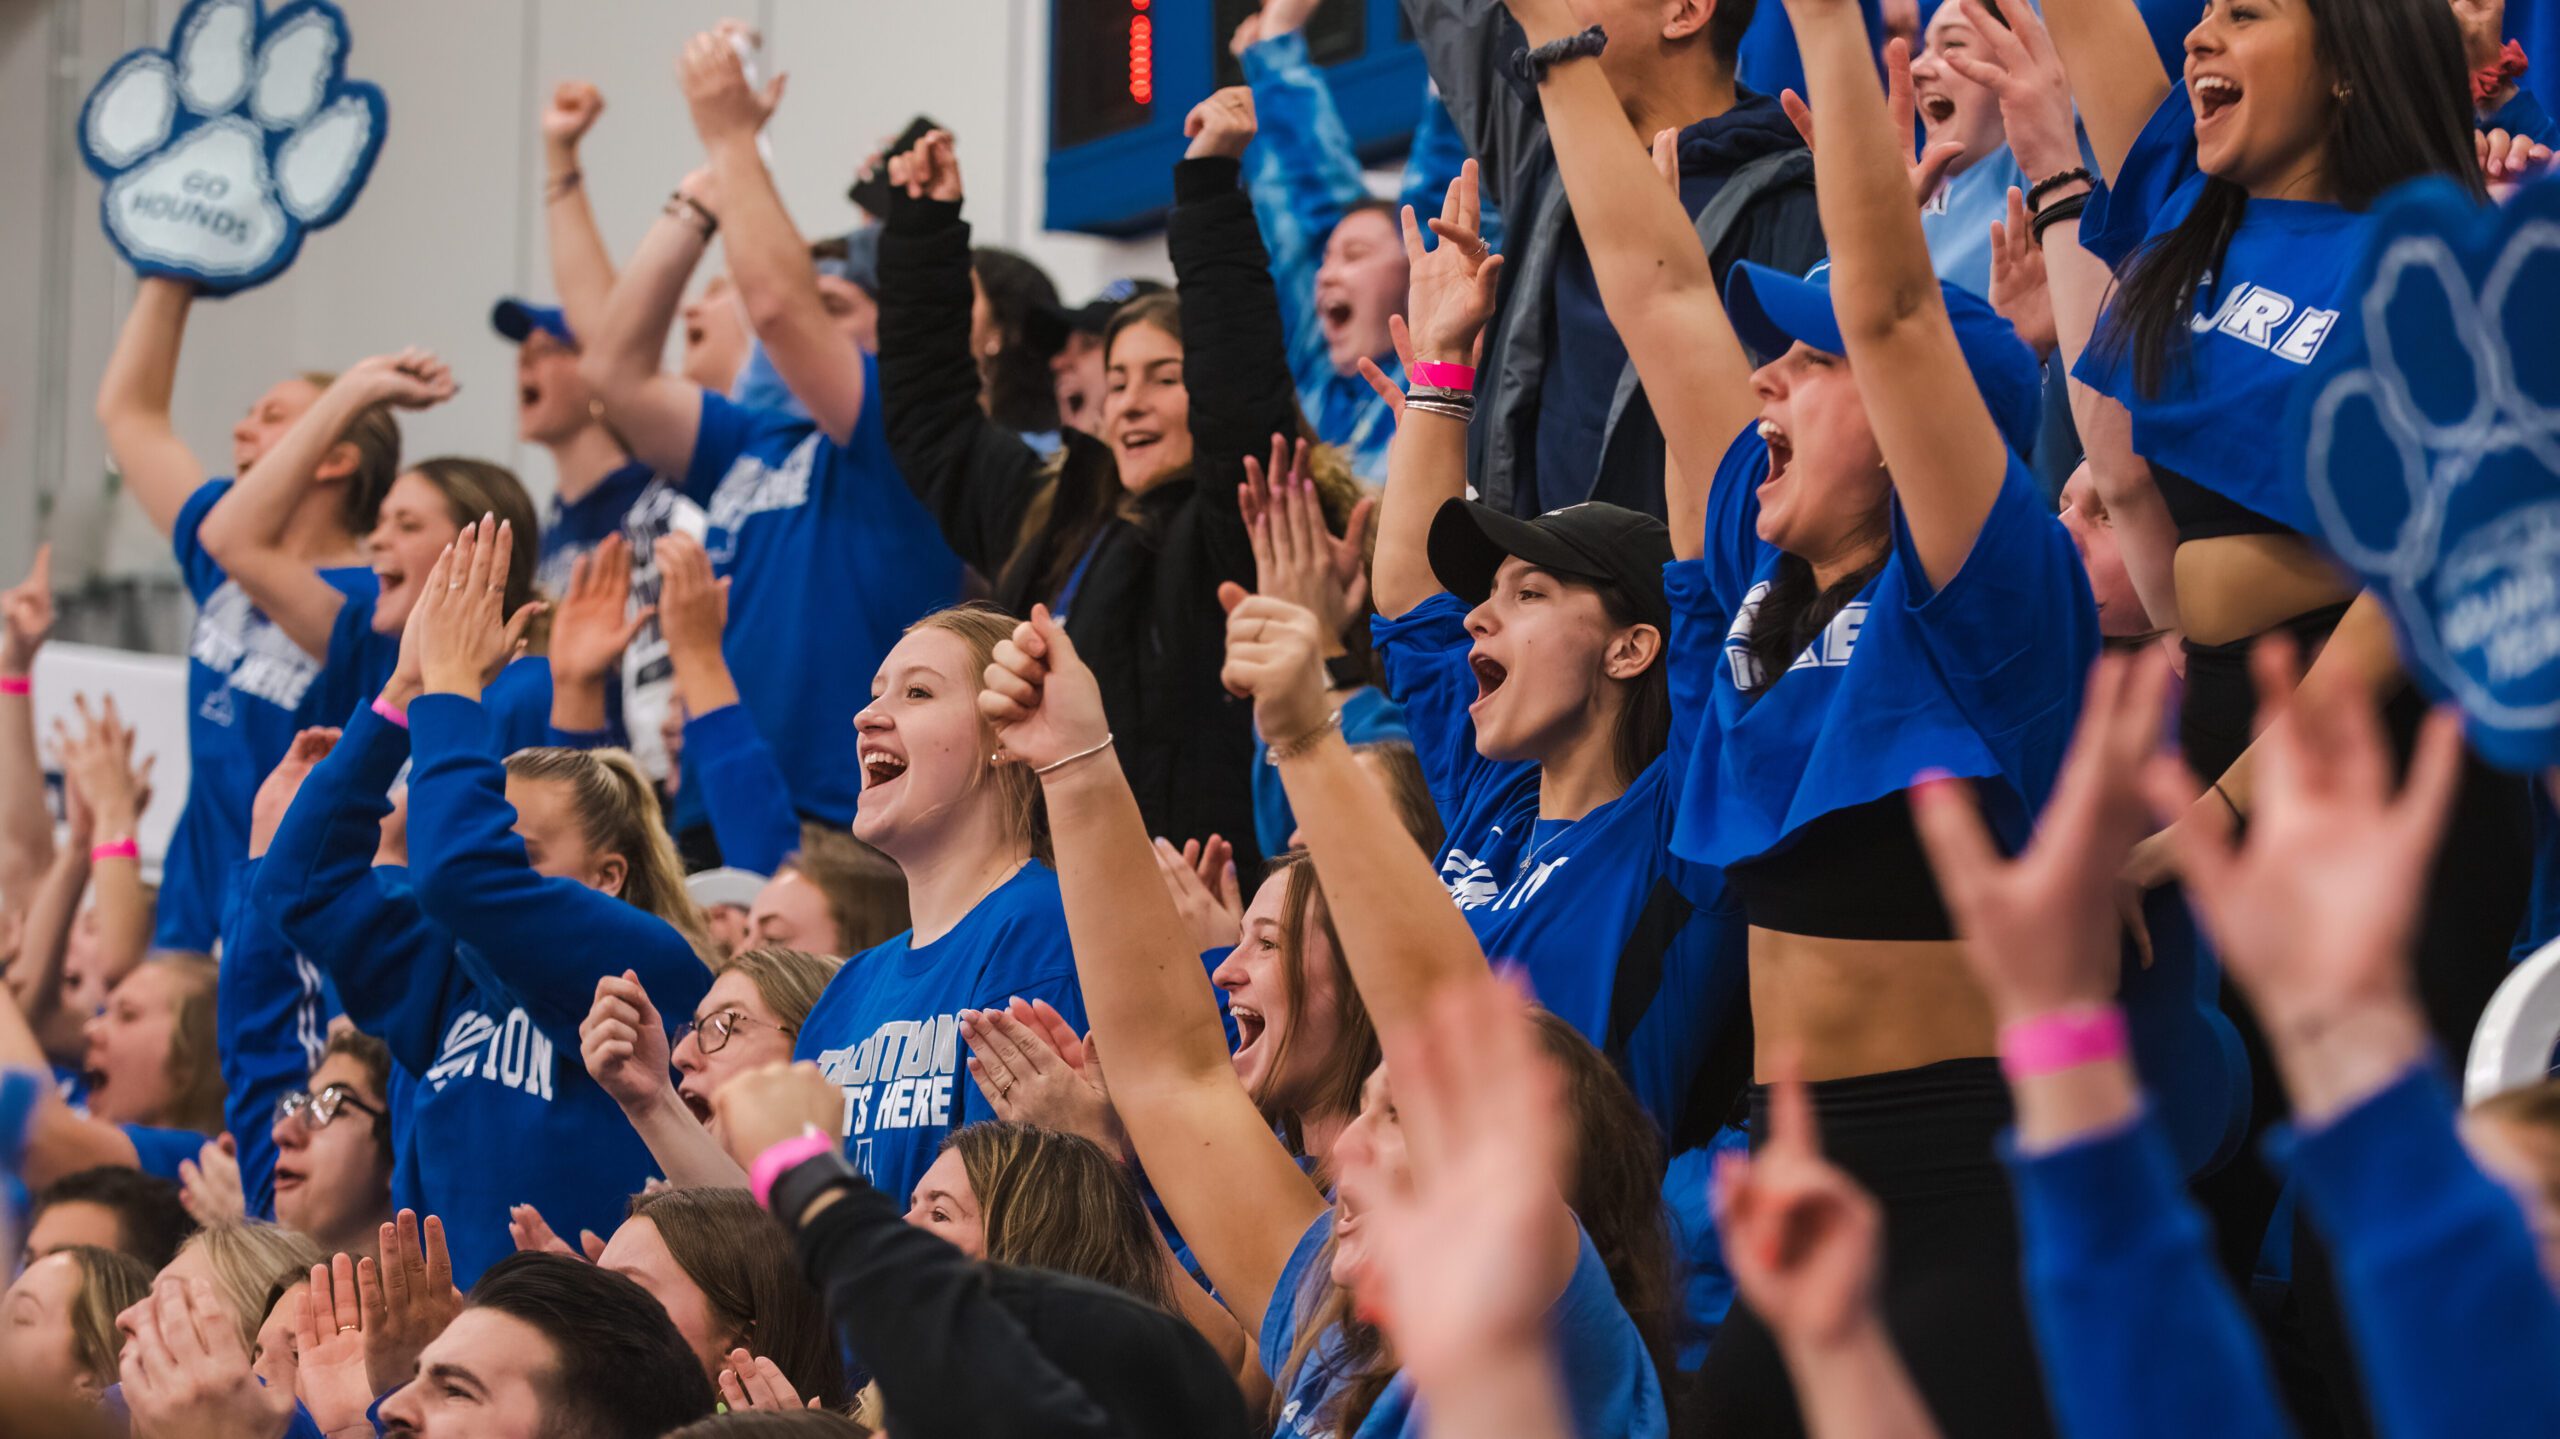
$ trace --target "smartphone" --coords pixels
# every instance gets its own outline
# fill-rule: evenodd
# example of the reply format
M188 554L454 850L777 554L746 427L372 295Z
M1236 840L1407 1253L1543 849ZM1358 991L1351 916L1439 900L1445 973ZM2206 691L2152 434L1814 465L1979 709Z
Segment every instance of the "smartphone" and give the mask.
M942 127L929 116L919 114L912 119L875 166L860 173L847 192L849 200L873 217L885 217L890 206L892 190L887 173L887 160L912 150L925 136Z

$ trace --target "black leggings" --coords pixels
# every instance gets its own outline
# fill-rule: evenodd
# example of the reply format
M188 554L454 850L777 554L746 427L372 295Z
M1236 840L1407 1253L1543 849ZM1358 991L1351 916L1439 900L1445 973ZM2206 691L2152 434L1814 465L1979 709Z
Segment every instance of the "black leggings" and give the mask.
M1952 1060L1910 1070L1812 1084L1825 1155L1876 1197L1884 1215L1883 1305L1889 1332L1943 1434L2036 1439L2053 1433L2020 1287L2020 1240L2007 1177L1994 1152L1995 1138L2011 1119L2010 1097L1995 1060ZM1747 1305L1737 1300L1706 1356L1681 1427L1684 1435L1761 1439L1804 1435L1803 1420L1772 1336ZM1766 1133L1767 1091L1751 1089L1751 1131L1755 1148Z

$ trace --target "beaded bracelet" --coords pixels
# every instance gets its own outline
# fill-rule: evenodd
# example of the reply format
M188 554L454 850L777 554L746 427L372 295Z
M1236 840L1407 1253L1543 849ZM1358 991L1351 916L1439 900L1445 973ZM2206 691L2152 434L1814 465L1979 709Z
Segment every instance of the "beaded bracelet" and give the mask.
M2037 212L2044 197L2060 187L2075 182L2096 183L2095 177L2087 167L2076 166L2034 183L2026 192L2025 202L2031 214Z
M707 243L718 231L718 218L699 201L679 190L671 194L661 213L682 220L697 226L701 240Z

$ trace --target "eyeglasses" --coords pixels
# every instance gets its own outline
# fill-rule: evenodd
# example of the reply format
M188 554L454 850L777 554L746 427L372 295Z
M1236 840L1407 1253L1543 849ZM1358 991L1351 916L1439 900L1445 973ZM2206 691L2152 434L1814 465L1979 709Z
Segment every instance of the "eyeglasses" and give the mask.
M279 1096L275 1109L275 1120L280 1123L288 1119L298 1119L307 1128L315 1131L327 1127L343 1109L351 1109L372 1117L378 1122L386 1117L382 1109L355 1097L347 1085L332 1084L316 1092L294 1091Z
M740 1028L756 1026L762 1022L733 1009L719 1012L699 1021L688 1020L675 1031L672 1037L672 1045L680 1045L688 1035L694 1035L700 1052L707 1056L723 1049ZM796 1034L796 1027L775 1025L776 1032L787 1035Z

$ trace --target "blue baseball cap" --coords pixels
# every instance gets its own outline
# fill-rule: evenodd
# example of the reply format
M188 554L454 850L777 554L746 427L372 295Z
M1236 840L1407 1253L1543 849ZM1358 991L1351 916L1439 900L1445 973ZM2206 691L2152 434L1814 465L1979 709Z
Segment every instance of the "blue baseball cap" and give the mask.
M2044 388L2042 366L2011 325L1982 298L1942 280L1943 302L1976 386L2007 444L2021 457L2031 454L2041 425ZM1837 355L1847 353L1829 292L1830 265L1827 260L1802 279L1748 260L1734 265L1725 288L1725 307L1743 343L1765 358L1776 358L1797 341Z
M879 228L876 224L857 228L839 237L844 253L816 258L813 265L819 273L849 281L876 301L879 294L878 264Z
M537 305L511 297L500 300L493 308L491 316L493 328L510 342L521 344L536 330L546 333L572 349L578 348L578 343L566 320L564 311L557 307Z

